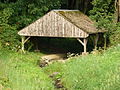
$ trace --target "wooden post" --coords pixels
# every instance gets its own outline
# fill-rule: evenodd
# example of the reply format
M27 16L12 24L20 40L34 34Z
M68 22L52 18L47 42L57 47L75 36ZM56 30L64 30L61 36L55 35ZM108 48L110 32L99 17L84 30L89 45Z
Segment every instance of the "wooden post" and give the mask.
M107 45L107 37L105 32L104 37L104 51L106 49Z
M99 34L96 34L95 37L94 46L94 50L97 50L97 45L99 37Z
M84 47L84 53L87 53L87 40L88 42L87 38L84 38L83 41L78 38L77 39Z
M84 38L84 53L87 53L87 40L88 42L87 38Z
M35 46L35 51L38 51L38 39L37 38L33 38L36 40L34 40Z
M21 43L21 48L22 52L25 52L24 49L25 51L24 44L31 38L29 37L25 39L25 36L20 37L22 38Z
M21 47L22 52L24 52L24 46L25 38L26 37L22 36L22 40Z

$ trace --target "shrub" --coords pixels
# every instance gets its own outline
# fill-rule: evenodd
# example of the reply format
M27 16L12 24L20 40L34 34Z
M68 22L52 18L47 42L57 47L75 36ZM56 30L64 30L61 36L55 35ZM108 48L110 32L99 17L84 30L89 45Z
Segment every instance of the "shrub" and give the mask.
M9 20L12 15L14 11L12 8L3 8L5 9L1 10L0 15L0 39L1 47L6 48L13 50L17 50L19 46L20 42L19 41L19 36L17 34L17 30L16 26L12 26L9 24Z
M112 44L112 45L120 43L120 36L119 38L120 34L120 27L119 23L116 23L115 17L117 17L113 14L115 13L114 2L115 4L114 0L105 0L107 1L103 0L93 0L92 4L93 6L93 8L90 12L90 16L96 23L97 28L102 29L100 28L104 28L104 29L109 31L105 34L105 38L106 37L109 42L110 40L110 44Z
M118 23L115 31L111 33L113 34L110 35L110 41L111 45L113 45L120 44L120 23Z
M16 50L15 51L20 48L20 44L19 37L17 34L17 32L16 27L8 25L9 24L4 24L3 26L2 24L2 29L0 31L0 39L1 41L0 42L3 48L7 48L12 50Z

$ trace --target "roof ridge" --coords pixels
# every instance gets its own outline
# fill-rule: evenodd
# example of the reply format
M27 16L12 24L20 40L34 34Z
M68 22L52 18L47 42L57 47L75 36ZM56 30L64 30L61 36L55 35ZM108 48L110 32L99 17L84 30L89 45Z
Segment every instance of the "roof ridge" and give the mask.
M78 11L80 10L75 10L63 9L55 9L51 11Z

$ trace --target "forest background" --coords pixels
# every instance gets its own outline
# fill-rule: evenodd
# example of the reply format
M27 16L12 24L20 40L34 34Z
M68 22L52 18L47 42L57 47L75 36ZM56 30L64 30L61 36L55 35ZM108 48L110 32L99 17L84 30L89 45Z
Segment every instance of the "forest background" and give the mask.
M78 9L87 15L93 20L97 23L95 24L97 27L98 28L104 28L109 31L104 35L109 39L109 43L110 45L114 45L118 43L120 43L120 33L119 14L119 4L118 6L119 0L0 0L0 48L7 48L16 51L19 49L20 49L20 36L16 33L20 30L31 23L39 18L51 10L56 9L70 9L75 10L73 9Z
M57 90L57 85L62 85L62 88L58 90L60 90L120 90L120 13L120 0L0 0L0 90ZM97 28L103 28L109 31L104 34L107 39L107 45L111 47L106 50L100 50L102 49L92 51L89 55L81 55L74 57L69 57L65 63L57 62L50 64L43 68L39 68L41 60L40 58L45 55L46 55L45 50L43 53L40 48L40 52L30 52L26 49L26 53L19 52L21 48L21 37L16 33L20 30L41 17L53 9L69 9L74 10L78 9L79 10L90 17L94 21ZM77 42L80 47L79 41L78 43L76 39L72 44L70 39L63 39L59 42L54 37L54 43L60 45L62 49L61 50L66 48L71 49L69 46L71 43L71 47L76 49L80 52L81 49L78 48L75 42ZM27 48L32 48L28 45L33 42L28 41L25 45L30 47ZM46 44L48 43L47 38L43 39ZM59 73L51 78L51 77L55 72ZM47 54L48 52L50 48L47 47ZM66 42L66 46L61 46ZM42 46L41 41L40 44ZM53 47L55 46L49 45ZM98 40L101 41L103 40Z

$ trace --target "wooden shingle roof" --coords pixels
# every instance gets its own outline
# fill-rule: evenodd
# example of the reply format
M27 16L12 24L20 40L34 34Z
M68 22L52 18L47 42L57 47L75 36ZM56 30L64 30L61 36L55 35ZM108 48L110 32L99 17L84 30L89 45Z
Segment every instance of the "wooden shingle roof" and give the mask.
M78 10L54 10L55 13L57 13L66 19L70 22L77 26L79 28L90 34L94 33L107 32L104 30L96 29L96 28L93 21L86 15L81 12Z
M18 34L22 36L36 36L53 37L66 37L79 38L77 37L81 38L85 38L89 36L89 34L102 33L106 31L96 29L95 25L94 27L94 22L87 16L81 12L77 10L53 10L51 11L45 15L28 26L19 31Z

